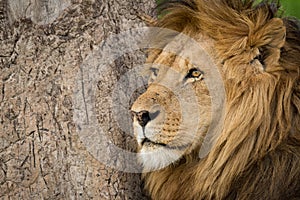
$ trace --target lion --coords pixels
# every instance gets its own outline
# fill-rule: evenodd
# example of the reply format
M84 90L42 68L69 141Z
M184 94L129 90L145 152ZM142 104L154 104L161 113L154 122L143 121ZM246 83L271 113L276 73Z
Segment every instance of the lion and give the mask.
M211 94L205 82L207 71L172 52L156 49L150 51L147 63L155 63L148 69L150 78L147 90L136 99L132 106L134 133L138 143L139 159L144 169L143 178L146 192L155 200L192 199L300 199L300 33L298 20L280 16L278 3L269 1L239 0L186 0L169 2L162 10L162 17L156 22L155 26L177 31L178 35L173 35L174 39L179 35L184 34L194 39L207 53L219 70L224 85L225 95L222 125L219 133L212 137L212 146L207 154L201 157L199 152L213 119ZM190 47L183 44L179 51L185 51ZM199 120L195 113L199 113Z

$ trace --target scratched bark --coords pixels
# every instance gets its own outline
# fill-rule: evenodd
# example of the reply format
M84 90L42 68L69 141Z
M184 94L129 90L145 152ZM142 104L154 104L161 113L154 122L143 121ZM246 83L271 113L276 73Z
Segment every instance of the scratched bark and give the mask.
M100 42L111 33L116 33L134 27L140 27L145 24L137 17L137 13L149 13L154 5L153 1L143 0L48 0L41 1L28 0L0 0L0 127L0 199L147 199L141 192L140 175L120 172L103 165L93 157L79 139L73 119L73 101L72 97L76 76L84 59L89 55ZM109 96L112 89L111 82L130 69L134 64L142 62L139 58L142 53L138 51L135 55L127 56L116 61L110 75L102 78L101 86L98 90L97 112L102 124L110 129L110 136L113 142L124 149L134 152L135 146L134 138L122 133L114 122L110 121L112 114L105 101Z

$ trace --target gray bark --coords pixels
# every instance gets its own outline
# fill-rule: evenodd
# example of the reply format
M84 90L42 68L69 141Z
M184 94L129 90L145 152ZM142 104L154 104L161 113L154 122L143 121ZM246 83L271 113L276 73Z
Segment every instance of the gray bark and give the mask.
M149 14L155 2L143 0L44 0L40 1L32 0L0 0L0 131L0 199L146 199L141 190L140 174L126 173L109 167L95 158L80 139L73 118L74 109L73 104L73 94L77 76L81 69L81 64L101 42L112 33L118 33L133 27L140 27L145 25L137 16L138 12ZM135 151L135 141L130 135L122 134L121 130L113 119L112 112L108 104L115 80L137 63L142 63L143 53L139 51L133 55L125 55L112 64L110 73L100 79L97 90L96 111L99 122L105 130L109 130L109 137L113 143L128 151Z

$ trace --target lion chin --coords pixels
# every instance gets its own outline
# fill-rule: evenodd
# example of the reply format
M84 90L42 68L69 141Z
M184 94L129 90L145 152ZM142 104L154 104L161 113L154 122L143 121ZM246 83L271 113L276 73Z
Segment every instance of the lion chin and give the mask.
M143 163L144 171L144 172L148 172L161 169L166 167L173 163L175 161L179 159L182 155L182 153L178 150L167 150L162 147L160 148L156 148L155 150L148 151L150 150L144 149L144 148L140 150L138 158L141 163Z
M137 98L132 107L134 133L138 143L138 158L144 169L143 177L146 191L152 199L240 199L300 199L300 55L300 26L297 20L280 17L277 11L279 6L268 1L259 2L252 0L183 0L164 5L160 19L154 24L158 27L170 29L178 32L178 34L171 34L163 49L151 49L147 62L154 64L146 69L149 76L149 84L147 90ZM224 109L216 110L214 100L219 97L211 91L208 83L213 84L215 75L207 65L209 63L201 53L195 53L195 49L185 41L177 40L182 34L192 38L210 58L220 73L226 97L224 101ZM204 157L199 157L202 148L207 142L211 145ZM210 128L220 122L222 127L210 135ZM196 65L190 61L192 57L201 58L202 63ZM181 44L175 48L177 53L173 53L168 50L174 48L173 39ZM182 52L189 52L191 57L181 57ZM218 112L223 115L222 121L217 120ZM153 38L157 39L161 34L157 33Z

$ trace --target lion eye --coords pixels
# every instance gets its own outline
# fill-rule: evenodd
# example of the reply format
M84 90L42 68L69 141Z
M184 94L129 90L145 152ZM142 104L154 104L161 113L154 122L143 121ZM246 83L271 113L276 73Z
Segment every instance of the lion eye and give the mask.
M159 69L151 67L150 70L152 73L152 75L157 76L158 74Z
M203 75L203 73L199 70L195 68L191 68L193 69L190 69L185 78L186 78L189 79L187 78L201 79Z

